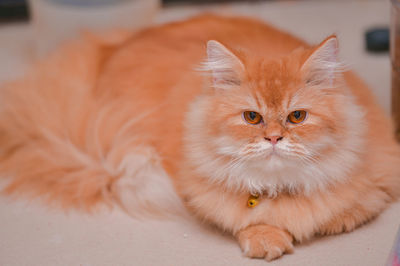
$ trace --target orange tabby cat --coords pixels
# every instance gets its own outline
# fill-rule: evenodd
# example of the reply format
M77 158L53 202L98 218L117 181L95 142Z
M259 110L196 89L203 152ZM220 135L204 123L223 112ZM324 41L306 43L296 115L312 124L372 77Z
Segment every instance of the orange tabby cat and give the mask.
M257 21L243 18L227 18L208 15L185 21L147 29L124 40L89 38L67 45L42 63L24 79L9 84L0 91L0 174L10 178L5 192L45 196L51 202L67 207L78 207L90 210L99 203L117 201L133 215L143 211L154 213L160 209L169 212L179 208L178 193L188 208L198 217L235 235L244 253L250 257L265 257L268 261L293 250L293 241L303 241L317 234L330 234L349 231L373 218L400 195L400 150L392 134L392 126L374 100L365 84L350 72L344 72L337 58L338 47L336 37L330 36L318 46L311 47L301 40Z

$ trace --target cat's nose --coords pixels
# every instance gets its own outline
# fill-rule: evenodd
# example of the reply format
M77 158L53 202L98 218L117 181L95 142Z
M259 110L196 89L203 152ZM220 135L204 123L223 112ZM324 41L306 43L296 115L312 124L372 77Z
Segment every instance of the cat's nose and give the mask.
M283 137L281 136L270 136L268 137L264 137L264 139L268 141L272 144L274 145L278 143L277 142L283 139Z

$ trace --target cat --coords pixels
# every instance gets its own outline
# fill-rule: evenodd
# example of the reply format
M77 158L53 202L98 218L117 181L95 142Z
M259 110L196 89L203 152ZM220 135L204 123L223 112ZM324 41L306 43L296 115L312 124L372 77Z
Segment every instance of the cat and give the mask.
M0 173L8 182L5 193L44 197L49 204L92 211L99 206L119 204L131 215L178 213L182 202L193 215L234 235L246 256L273 260L293 251L294 243L310 239L316 235L334 234L350 231L372 219L400 196L400 149L394 138L391 122L376 103L366 85L353 73L345 70L338 58L338 42L336 36L330 36L317 46L311 46L297 38L254 19L239 17L224 17L208 14L182 21L144 29L138 33L109 37L89 36L65 45L35 67L26 77L2 86L0 98Z

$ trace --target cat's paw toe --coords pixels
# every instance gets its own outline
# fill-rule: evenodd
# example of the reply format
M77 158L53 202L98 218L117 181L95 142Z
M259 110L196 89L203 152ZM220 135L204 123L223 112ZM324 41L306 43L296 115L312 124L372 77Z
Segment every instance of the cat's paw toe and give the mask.
M252 258L264 258L269 261L276 259L280 257L285 253L293 253L293 240L292 236L288 233L278 228L272 226L266 225L255 225L247 228L238 233L238 237L239 243L245 255Z
M280 247L274 246L270 248L269 248L267 253L265 257L265 258L267 261L271 261L280 257L283 255L283 251Z

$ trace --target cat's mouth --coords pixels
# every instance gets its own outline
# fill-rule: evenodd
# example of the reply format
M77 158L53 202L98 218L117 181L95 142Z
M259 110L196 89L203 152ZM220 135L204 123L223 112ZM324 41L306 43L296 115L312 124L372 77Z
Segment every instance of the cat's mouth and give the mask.
M271 158L278 159L276 158L283 159L288 159L291 157L290 152L288 152L285 148L279 147L275 145L275 146L268 148L270 149L265 150L263 158L266 159L273 159Z
M273 148L268 149L267 155L267 159L274 157L281 157L281 152L279 151L280 149L275 146L271 147Z

